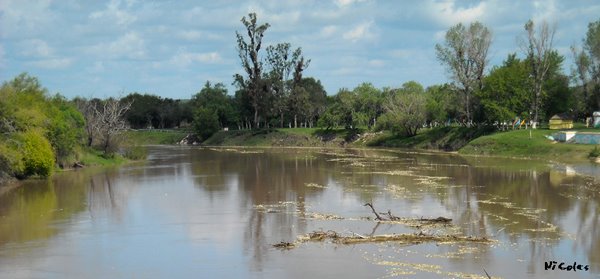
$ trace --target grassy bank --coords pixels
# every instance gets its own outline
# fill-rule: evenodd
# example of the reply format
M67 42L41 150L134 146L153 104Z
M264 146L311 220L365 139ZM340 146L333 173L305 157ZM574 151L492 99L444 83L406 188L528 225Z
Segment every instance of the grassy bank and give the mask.
M589 153L594 149L595 145L560 143L549 140L545 137L557 132L556 130L537 129L535 130L520 130L500 132L477 138L470 142L466 146L459 150L459 154L513 157L517 157L539 159L567 162L586 161Z
M103 156L103 152L101 151L89 148L85 148L79 155L79 162L85 166L113 166L122 164L128 162L129 160L121 155L117 154L111 157L107 157Z
M130 130L125 133L127 140L128 144L135 145L163 144L175 144L185 137L189 132L182 130Z
M343 140L339 138L338 133L344 134L343 130L326 131L313 128L300 128L296 129L272 129L250 130L224 131L219 131L202 143L205 145L240 146L289 146L308 147L331 146L340 146Z
M367 146L377 146L403 148L430 149L450 151L454 151L458 150L469 143L470 141L479 137L494 132L489 128L445 127L438 127L440 128L422 129L416 136L410 137L395 135L389 132L386 132L370 141L367 142Z
M473 155L551 160L565 162L574 162L589 161L588 156L595 146L589 145L558 143L545 138L557 131L545 129L531 130L531 139L529 130L514 130L502 132L495 132L489 127L478 128L456 127L439 127L441 128L425 129L421 130L418 135L411 137L395 135L388 131L376 133L367 133L361 130L348 131L343 129L335 130L327 130L312 128L247 130L239 131L219 131L202 144L207 145L238 146L287 146L310 147L384 147L455 151L465 155ZM587 129L584 131L594 131L598 129Z

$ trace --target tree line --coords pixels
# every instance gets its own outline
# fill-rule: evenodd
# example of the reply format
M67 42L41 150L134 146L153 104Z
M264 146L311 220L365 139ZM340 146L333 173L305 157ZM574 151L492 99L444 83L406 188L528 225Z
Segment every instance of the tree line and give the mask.
M600 109L600 20L590 23L580 46L572 46L571 51L575 62L570 74L565 74L564 57L553 47L556 27L544 22L526 22L519 40L520 53L510 53L500 65L490 66L488 54L492 41L492 30L477 21L467 25L460 23L447 30L443 43L435 45L434 51L451 78L451 82L425 88L416 81L407 81L398 88L377 88L370 83L363 83L352 89L344 88L329 96L318 79L303 76L311 61L305 57L301 49L285 42L264 46L263 39L271 26L267 23L259 24L256 14L252 13L240 19L245 31L236 33L237 50L243 72L233 75L234 92L230 94L224 84L207 82L190 100L179 100L134 92L120 98L76 98L68 100L58 94L52 95L33 77L23 74L3 83L0 89L0 176L26 177L33 175L49 175L56 166L66 166L78 160L83 148L96 148L107 156L121 152L122 131L129 129L190 127L204 140L220 129L254 129L278 127L296 128L309 127L384 130L407 136L415 136L420 128L448 125L479 126L483 125L500 127L518 117L538 124L555 114L564 113L579 119L591 116L592 112Z

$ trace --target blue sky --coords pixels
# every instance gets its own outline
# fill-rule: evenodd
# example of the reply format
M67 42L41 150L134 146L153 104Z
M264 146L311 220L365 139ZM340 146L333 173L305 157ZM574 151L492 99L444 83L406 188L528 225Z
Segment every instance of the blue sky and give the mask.
M242 73L236 48L235 31L244 31L240 18L250 12L257 12L259 22L268 22L272 26L266 33L264 40L266 44L289 42L295 47L302 47L305 56L313 60L304 75L320 79L329 95L334 94L342 87L352 88L363 82L371 82L378 87L397 87L408 80L415 80L426 86L449 81L445 68L436 60L434 46L442 42L446 29L460 22L481 21L493 31L493 40L490 52L490 65L499 65L510 52L521 52L516 38L524 34L523 24L529 19L536 21L545 20L557 26L555 48L566 57L565 72L570 73L571 64L570 45L580 45L589 23L600 19L600 2L591 0L539 1L507 0L473 1L402 1L346 0L325 1L313 0L265 1L165 1L117 0L108 1L76 0L2 0L0 4L0 80L5 81L25 71L37 77L49 90L68 96L101 97L125 95L130 92L150 93L171 98L188 98L200 90L206 80L225 83L233 95L232 74Z

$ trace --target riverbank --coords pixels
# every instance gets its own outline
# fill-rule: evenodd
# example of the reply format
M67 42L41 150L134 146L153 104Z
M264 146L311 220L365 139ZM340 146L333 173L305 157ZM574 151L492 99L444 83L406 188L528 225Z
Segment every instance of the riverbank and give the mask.
M275 146L323 147L381 147L404 148L427 150L456 151L460 154L465 155L487 156L513 158L536 159L557 161L568 163L589 161L588 156L596 145L587 145L555 142L546 138L557 131L547 129L525 130L494 131L490 128L441 127L430 129L425 129L415 136L411 137L406 137L395 135L388 131L373 133L357 130L348 131L343 129L335 130L326 130L313 128L245 130L241 131L220 131L202 143L203 145L242 146L258 146L262 147Z

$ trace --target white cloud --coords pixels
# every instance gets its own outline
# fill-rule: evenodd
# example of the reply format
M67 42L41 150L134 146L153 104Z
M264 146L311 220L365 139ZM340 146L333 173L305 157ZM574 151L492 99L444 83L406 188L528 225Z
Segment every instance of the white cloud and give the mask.
M542 21L552 21L564 11L559 11L555 1L553 0L546 0L544 1L533 1L534 14L533 19L535 22Z
M121 0L111 0L107 5L106 9L100 11L92 12L89 16L90 19L100 20L109 22L113 22L121 26L126 26L136 21L137 17L126 11L121 7L123 3ZM125 1L125 8L131 8L136 1Z
M461 7L457 7L456 2L458 1L450 0L451 1L429 2L423 7L431 19L440 23L445 26L451 26L460 22L469 23L477 20L481 21L486 13L487 3L485 2L479 2L477 5L465 8Z
M369 39L374 37L374 34L372 30L374 23L373 21L367 21L369 22L364 22L358 25L352 29L348 31L343 34L343 38L354 42L365 39Z
M169 61L170 64L180 67L185 67L195 62L205 63L209 64L212 63L217 63L223 60L218 52L199 53L185 52L181 52L172 57Z
M198 41L203 39L208 40L218 40L222 38L221 36L213 33L197 31L198 30L183 30L176 33L176 37L189 41Z
M324 38L328 38L334 35L338 29L338 27L333 25L329 25L322 28L320 32L320 36Z
M6 37L10 35L16 34L20 35L36 33L55 22L56 17L54 13L50 10L51 0L3 0L0 6L0 26L4 27L0 33L0 37Z
M21 50L22 48L21 54L26 56L30 56L43 58L53 56L54 51L45 41L38 39L33 39L25 41L21 44Z
M335 0L335 4L339 7L346 7L350 6L355 3L365 2L368 0Z
M146 57L145 43L143 39L135 32L129 32L116 40L112 42L108 43L103 43L95 45L90 48L90 52L94 54L102 57L115 58L119 58L140 59Z
M383 67L385 65L385 61L380 59L373 59L368 61L369 66L374 67Z
M69 67L72 63L72 59L68 58L52 58L48 59L45 59L31 62L27 63L34 67L48 69L63 69Z

